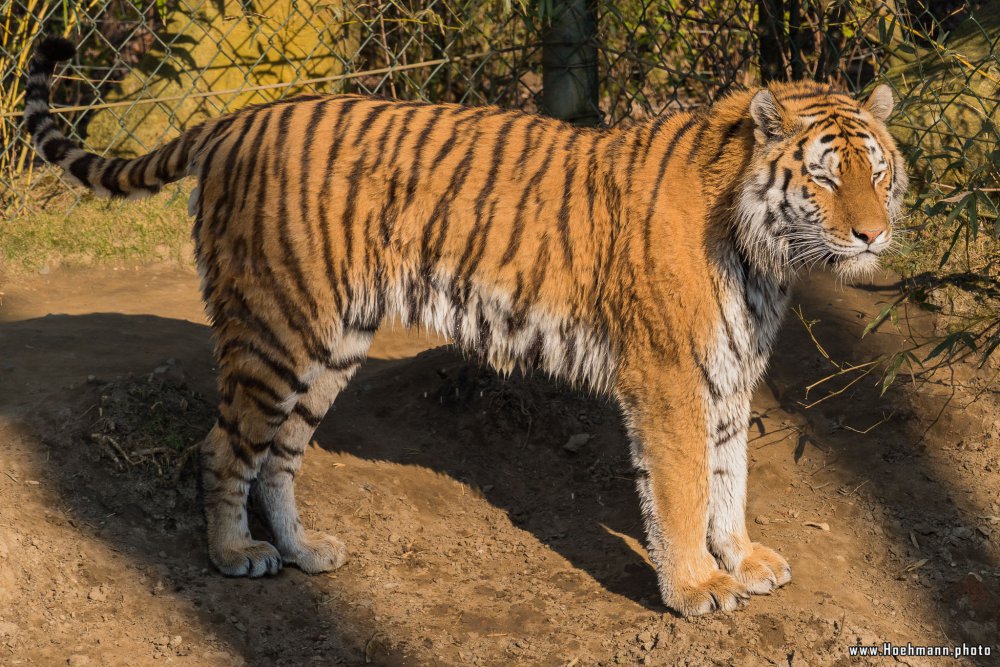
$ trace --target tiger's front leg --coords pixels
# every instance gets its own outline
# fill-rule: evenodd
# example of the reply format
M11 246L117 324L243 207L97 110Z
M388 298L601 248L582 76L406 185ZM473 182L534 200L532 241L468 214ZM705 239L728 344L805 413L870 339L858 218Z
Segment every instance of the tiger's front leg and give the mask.
M707 535L710 549L718 558L721 565L755 594L766 594L791 581L791 570L786 560L772 549L751 541L746 527L747 447L747 430L750 411L750 395L746 392L730 396L721 396L710 402L709 417L710 434L708 446L711 472L710 483L710 518Z
M719 567L706 544L709 518L709 455L706 445L706 405L690 388L698 386L697 372L692 361L691 368L679 368L674 364L661 368L644 367L636 371L622 373L618 393L630 435L633 462L637 470L637 483L647 535L650 556L656 568L660 591L664 604L683 615L699 615L718 610L734 610L751 597L747 586Z

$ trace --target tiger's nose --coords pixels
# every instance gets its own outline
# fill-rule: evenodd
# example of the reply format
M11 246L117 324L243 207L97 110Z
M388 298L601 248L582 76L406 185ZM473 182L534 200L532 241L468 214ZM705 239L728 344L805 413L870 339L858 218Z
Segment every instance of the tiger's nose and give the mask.
M867 244L870 245L876 241L879 237L885 233L886 228L882 226L863 229L852 229L853 235Z

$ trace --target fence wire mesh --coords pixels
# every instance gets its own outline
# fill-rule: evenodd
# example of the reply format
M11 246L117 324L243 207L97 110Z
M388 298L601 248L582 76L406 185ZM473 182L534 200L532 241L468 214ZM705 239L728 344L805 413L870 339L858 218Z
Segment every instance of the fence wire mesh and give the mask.
M25 67L38 34L64 33L80 46L77 57L58 77L54 99L71 135L99 154L136 155L150 150L197 122L247 105L306 92L360 92L399 98L498 105L535 111L552 109L554 84L545 100L547 49L570 51L564 65L587 91L593 121L607 125L706 103L735 86L749 86L776 79L817 78L860 92L881 80L891 83L900 98L892 128L905 147L917 179L915 211L923 215L946 215L997 231L998 105L1000 86L1000 7L999 3L907 0L668 0L620 0L596 3L588 0L409 0L301 2L294 0L1 0L0 5L0 203L6 215L29 214L42 206L71 208L81 195L53 171L38 165L20 123ZM584 13L594 32L569 38L552 27L565 24L565 12Z

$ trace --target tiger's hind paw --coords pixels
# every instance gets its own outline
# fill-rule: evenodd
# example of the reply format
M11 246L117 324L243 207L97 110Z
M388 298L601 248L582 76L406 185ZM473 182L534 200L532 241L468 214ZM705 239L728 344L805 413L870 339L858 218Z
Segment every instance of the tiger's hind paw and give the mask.
M277 573L282 567L282 559L277 549L268 542L252 540L238 546L209 551L212 561L223 574L236 577L247 576L253 578L260 577L266 574L272 575Z
M294 547L282 550L282 555L285 563L293 564L306 573L314 574L336 570L347 561L347 550L345 544L339 539L333 536L322 533L309 531Z

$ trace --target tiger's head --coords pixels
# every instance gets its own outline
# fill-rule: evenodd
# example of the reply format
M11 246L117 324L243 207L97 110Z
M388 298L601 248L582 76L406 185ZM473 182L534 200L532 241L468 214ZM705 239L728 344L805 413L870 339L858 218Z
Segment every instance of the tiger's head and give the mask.
M740 239L748 253L764 267L782 275L817 264L830 264L845 281L870 276L879 265L879 255L895 245L894 228L907 186L904 162L884 123L894 107L891 88L879 84L864 103L825 85L808 82L775 84L754 94L749 105L755 141L750 174L739 197Z

